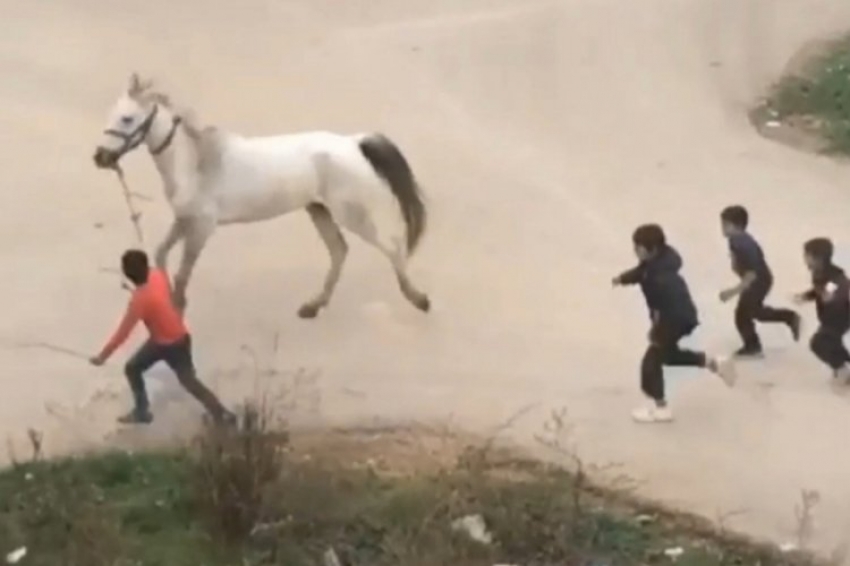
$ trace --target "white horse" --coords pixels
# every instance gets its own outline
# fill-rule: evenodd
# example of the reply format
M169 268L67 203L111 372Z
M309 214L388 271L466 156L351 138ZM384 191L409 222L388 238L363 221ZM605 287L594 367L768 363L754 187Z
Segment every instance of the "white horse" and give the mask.
M426 229L426 211L418 184L404 156L390 140L380 134L342 135L320 131L267 137L245 137L213 128L198 129L191 118L176 111L167 97L154 89L152 84L133 73L128 88L112 107L103 138L93 157L99 168L115 168L121 157L145 143L163 180L165 193L176 218L155 253L155 265L165 269L169 252L181 239L184 243L183 258L174 279L174 300L181 310L186 307L186 290L198 258L218 225L263 221L305 208L330 254L331 264L321 291L297 310L301 318L312 318L329 303L349 248L339 226L354 233L389 257L403 295L419 310L427 312L431 306L427 295L415 287L407 273L407 263Z

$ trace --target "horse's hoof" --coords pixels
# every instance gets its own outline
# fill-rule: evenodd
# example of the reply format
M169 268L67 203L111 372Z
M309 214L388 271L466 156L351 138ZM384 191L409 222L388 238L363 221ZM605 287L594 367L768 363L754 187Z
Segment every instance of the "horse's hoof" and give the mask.
M429 297L427 295L423 295L414 302L414 306L421 311L426 313L430 311L431 305Z
M315 318L318 314L321 307L320 306L309 303L302 306L298 311L298 316L303 319L310 319Z

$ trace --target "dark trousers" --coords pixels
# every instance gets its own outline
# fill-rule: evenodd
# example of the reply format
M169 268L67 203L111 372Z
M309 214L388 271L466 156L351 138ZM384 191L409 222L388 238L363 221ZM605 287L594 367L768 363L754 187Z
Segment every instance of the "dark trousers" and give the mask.
M846 328L837 328L821 325L811 338L810 343L810 348L817 358L834 370L838 370L850 361L850 355L843 342L844 335L849 330Z
M678 342L694 330L696 325L681 325L662 323L655 324L650 332L650 343L643 358L641 366L641 388L645 395L658 402L665 402L665 387L663 371L663 366L679 366L702 367L706 366L706 357L705 353L680 348Z
M751 349L761 349L761 342L756 330L755 321L764 322L780 322L790 326L795 318L795 312L789 309L777 309L763 304L772 287L772 281L761 282L757 280L751 286L740 295L735 312L735 324L746 348Z
M169 345L158 344L149 340L128 360L125 366L125 374L128 380L134 398L136 411L143 412L149 412L149 402L144 381L143 374L154 365L161 361L166 363L175 373L181 385L196 399L201 403L214 419L219 419L227 412L217 397L198 380L192 358L191 343L191 336L188 335L182 339Z

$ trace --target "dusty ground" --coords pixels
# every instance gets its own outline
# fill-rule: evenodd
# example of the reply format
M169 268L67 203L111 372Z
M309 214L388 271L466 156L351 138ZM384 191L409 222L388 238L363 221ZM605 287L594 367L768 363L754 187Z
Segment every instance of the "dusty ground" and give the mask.
M241 132L259 134L307 129L384 130L402 145L429 192L433 223L412 272L434 299L435 311L425 317L405 304L383 259L356 242L332 308L312 323L295 318L296 307L317 289L328 263L325 253L304 215L220 232L206 253L190 291L190 318L204 375L233 403L259 386L292 386L287 374L255 378L247 346L265 366L306 369L293 390L303 423L449 422L484 433L516 415L505 437L531 446L551 409L566 406L575 427L571 439L590 462L622 462L646 495L711 516L737 512L728 525L783 541L794 531L794 506L803 487L822 493L814 544L827 551L850 529L849 404L828 393L824 369L780 330L764 329L770 359L741 367L743 387L731 393L710 377L673 371L670 380L679 420L673 427L647 429L633 426L627 413L638 400L636 366L644 344L645 312L637 291L611 291L609 277L632 262L628 234L638 221L660 220L683 253L704 324L693 342L725 351L736 346L730 307L717 303L716 291L731 280L716 211L735 200L746 204L777 272L776 303L806 284L799 248L803 238L826 233L845 245L849 237L847 172L839 165L765 141L749 126L746 110L802 42L850 25L850 4L837 0L560 0L319 0L286 2L269 0L106 3L89 0L0 0L6 26L0 38L2 179L0 240L4 299L0 361L0 432L18 444L28 426L44 430L51 452L96 446L114 434L113 418L126 402L119 357L103 371L60 353L18 347L20 341L43 341L88 352L100 346L127 300L110 268L133 237L115 179L92 168L90 157L106 113L132 69L155 74L180 102L193 105L202 118ZM180 433L198 414L163 371L153 381L159 422L141 435L149 441ZM141 152L126 163L131 184L154 200L142 203L149 239L160 238L169 216L150 159Z

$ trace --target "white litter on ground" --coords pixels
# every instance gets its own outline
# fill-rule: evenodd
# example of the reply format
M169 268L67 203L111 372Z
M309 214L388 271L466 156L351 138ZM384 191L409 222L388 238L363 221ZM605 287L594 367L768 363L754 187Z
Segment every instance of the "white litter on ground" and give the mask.
M27 554L27 547L21 547L7 554L6 559L7 564L15 564L24 558Z
M797 550L798 550L798 545L792 542L787 542L785 543L780 544L779 548L781 552L786 553L793 552Z
M452 529L456 531L461 531L466 533L469 537L478 542L488 545L492 543L492 536L487 530L483 517L480 515L467 515L452 522Z

